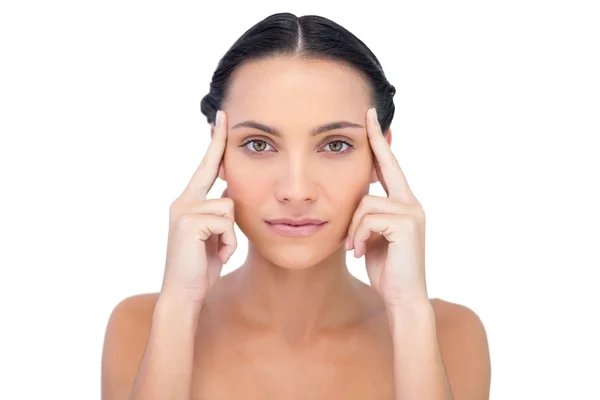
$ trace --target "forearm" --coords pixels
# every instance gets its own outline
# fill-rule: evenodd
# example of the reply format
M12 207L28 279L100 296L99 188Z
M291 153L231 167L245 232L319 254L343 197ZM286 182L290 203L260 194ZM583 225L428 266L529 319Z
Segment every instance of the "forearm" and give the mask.
M195 336L201 305L194 305L174 297L168 297L161 294L154 311L152 325L146 349L131 393L130 400L150 400L159 399L186 400L190 398Z
M394 359L395 398L405 400L453 400L448 382L438 343L434 311L429 301L417 302L419 303L400 306L391 306L387 308L388 319L390 323L393 339Z

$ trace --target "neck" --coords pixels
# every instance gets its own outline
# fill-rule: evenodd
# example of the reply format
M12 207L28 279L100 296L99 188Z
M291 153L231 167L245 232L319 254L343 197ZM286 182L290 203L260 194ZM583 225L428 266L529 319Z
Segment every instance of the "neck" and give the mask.
M329 257L311 267L300 269L290 269L281 267L266 259L249 243L248 257L242 266L236 272L235 295L241 317L248 322L284 337L287 342L305 342L326 329L341 327L356 317L359 298L357 294L359 286L358 280L351 275L346 266L346 253L342 247Z

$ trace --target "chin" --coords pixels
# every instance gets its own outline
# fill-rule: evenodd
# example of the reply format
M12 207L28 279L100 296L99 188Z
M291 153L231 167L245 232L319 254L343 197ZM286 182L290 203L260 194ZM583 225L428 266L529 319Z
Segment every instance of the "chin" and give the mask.
M263 242L260 245L255 242L254 246L261 255L272 263L284 269L296 270L307 269L312 267L329 257L335 249L327 250L322 243L316 243L300 245L289 243L284 244L272 242L268 243Z
M301 251L287 251L283 248L274 248L269 255L269 259L276 265L280 266L281 268L297 270L310 268L322 261L325 257L317 257L314 252L305 250Z

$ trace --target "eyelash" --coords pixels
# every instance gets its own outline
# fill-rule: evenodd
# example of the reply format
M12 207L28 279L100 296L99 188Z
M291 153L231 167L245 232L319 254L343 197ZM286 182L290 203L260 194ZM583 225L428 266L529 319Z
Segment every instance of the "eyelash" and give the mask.
M341 142L349 146L349 149L342 151L329 151L329 153L333 153L336 156L344 154L350 151L350 149L354 149L354 146L350 143L344 140L336 139L325 144L325 146L329 145L332 143ZM247 140L239 146L243 148L250 143L258 141L259 142L263 142L271 146L273 146L265 140L256 138L252 138ZM266 150L260 151L256 151L245 149L251 153L251 154L255 155L268 152Z

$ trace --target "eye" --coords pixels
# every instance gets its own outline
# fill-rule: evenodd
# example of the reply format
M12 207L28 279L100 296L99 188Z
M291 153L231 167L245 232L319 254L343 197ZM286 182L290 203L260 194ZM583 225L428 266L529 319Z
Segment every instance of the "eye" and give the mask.
M267 152L267 146L272 146L264 140L258 139L250 139L239 146L245 148L249 152L254 155L258 155ZM354 147L352 144L344 140L333 140L325 145L325 147L329 146L331 151L324 151L327 152L332 153L335 155L339 155L344 154L350 151L349 149ZM253 146L247 146L251 144ZM343 146L346 145L346 148Z
M348 148L353 148L353 146L349 143L343 140L335 140L330 142L325 146L330 146L331 151L329 152L336 153L344 153L348 151ZM347 147L344 151L343 147L345 144Z
M244 147L251 152L256 153L260 153L264 152L266 146L270 146L266 141L258 139L250 139L240 146ZM247 147L247 145L253 143L252 149Z

